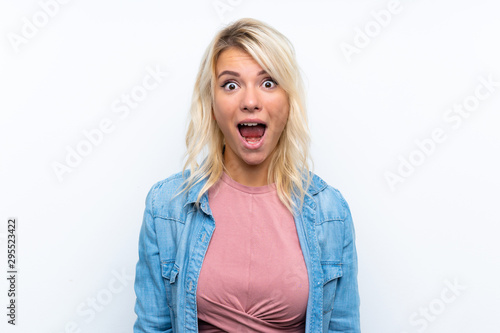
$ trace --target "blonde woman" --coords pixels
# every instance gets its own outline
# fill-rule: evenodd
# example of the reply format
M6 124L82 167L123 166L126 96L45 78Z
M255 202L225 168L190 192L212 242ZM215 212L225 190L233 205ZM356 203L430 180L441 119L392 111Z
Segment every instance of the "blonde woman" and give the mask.
M183 171L155 184L148 193L139 243L139 260L136 268L135 291L137 296L135 311L138 317L133 332L360 332L355 234L349 207L340 192L312 173L309 167L309 138L303 87L293 48L285 36L266 24L254 19L241 19L221 30L214 38L204 54L195 84L186 139L187 151L186 163Z

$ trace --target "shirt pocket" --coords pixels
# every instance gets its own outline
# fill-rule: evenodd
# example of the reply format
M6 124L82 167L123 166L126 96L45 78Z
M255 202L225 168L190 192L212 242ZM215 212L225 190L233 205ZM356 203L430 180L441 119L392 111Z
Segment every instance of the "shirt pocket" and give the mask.
M176 284L177 276L179 271L179 267L175 263L174 261L162 261L161 267L162 277L164 278L164 282L166 291L167 304L174 313L175 306L177 283Z
M334 301L338 279L343 276L342 265L341 263L323 262L321 263L323 274L323 313L329 312L333 309Z

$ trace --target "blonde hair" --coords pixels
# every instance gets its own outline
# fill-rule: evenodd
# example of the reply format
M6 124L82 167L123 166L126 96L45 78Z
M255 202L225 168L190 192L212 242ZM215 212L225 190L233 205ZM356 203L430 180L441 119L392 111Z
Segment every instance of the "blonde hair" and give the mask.
M207 48L202 59L195 83L190 111L190 120L186 136L186 160L182 173L189 167L191 172L184 182L182 192L187 191L193 186L208 177L198 196L196 203L198 205L203 194L218 181L224 171L223 155L224 137L213 116L213 108L217 60L222 52L231 47L236 47L248 53L287 93L290 107L288 120L274 151L268 173L268 183L274 181L280 201L292 212L295 206L294 197L298 199L301 207L311 181L309 147L310 139L308 127L303 84L293 47L288 39L275 29L260 21L244 17L221 30L213 39ZM199 163L197 158L205 151L203 162Z

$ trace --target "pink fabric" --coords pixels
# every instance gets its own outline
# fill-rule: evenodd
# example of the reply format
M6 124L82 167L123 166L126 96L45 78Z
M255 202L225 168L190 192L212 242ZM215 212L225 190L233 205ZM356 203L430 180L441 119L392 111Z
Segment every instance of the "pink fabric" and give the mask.
M279 200L275 186L249 187L239 184L224 173L220 181L209 190L209 201L215 221L216 227L208 248L201 270L197 290L197 306L200 332L304 332L308 293L308 276L294 221L293 216Z

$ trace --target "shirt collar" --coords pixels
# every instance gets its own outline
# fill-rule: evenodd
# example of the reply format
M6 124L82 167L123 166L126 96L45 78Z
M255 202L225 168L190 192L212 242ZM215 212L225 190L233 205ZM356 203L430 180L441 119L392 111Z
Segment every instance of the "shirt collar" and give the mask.
M307 190L307 191L311 196L315 195L323 190L328 186L326 182L315 174L311 172L311 182ZM206 183L209 177L205 177L192 186L190 190L188 191L186 204L190 204L195 203L201 190ZM207 214L209 210L208 203L208 191L202 195L200 201L200 205ZM186 171L186 178L190 176L190 171Z
M316 175L311 172L311 182L309 186L307 191L310 195L314 195L320 192L326 188L328 186L326 182L322 179Z

